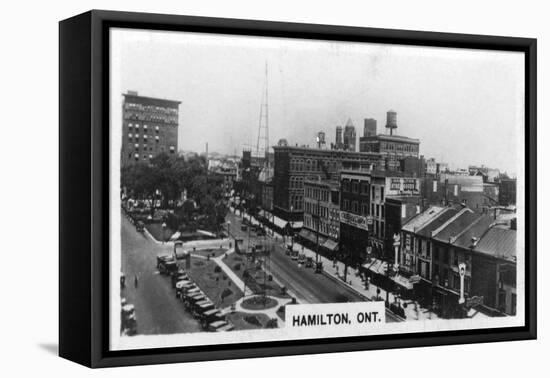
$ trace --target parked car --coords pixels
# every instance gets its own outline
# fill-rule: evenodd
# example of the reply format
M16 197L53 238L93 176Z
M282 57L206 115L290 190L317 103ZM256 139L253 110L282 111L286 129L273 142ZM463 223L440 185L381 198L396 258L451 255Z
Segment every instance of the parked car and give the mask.
M315 273L322 273L323 271L323 263L320 261L315 264Z
M185 272L181 272L181 269L179 270L173 274L172 273L171 279L172 287L175 288L177 282L185 280L189 280L189 276Z
M226 324L225 326L220 327L216 329L216 332L224 332L231 331L235 328L234 325L230 324Z
M160 265L168 261L172 261L174 256L166 254L164 255L158 255L156 260L157 262L156 266L158 270L159 268L160 270Z
M135 308L133 304L126 304L121 307L121 333L127 335L135 335L137 332L137 321L135 312Z
M307 257L305 263L305 267L308 268L309 268L313 267L313 258L311 257Z
M192 309L192 312L195 317L200 318L204 312L214 309L214 304L207 299L206 300L198 302L196 302Z
M199 292L199 293L194 294L189 296L185 296L185 302L186 308L191 309L194 307L195 303L206 300L207 299L204 294Z
M164 262L160 264L159 269L158 269L161 274L166 275L170 275L174 272L177 272L178 268L177 262L173 260L169 260Z
M221 321L216 321L209 324L207 328L208 331L212 332L216 332L217 330L218 329L227 325L229 324L225 321L223 321L219 320Z
M207 329L209 324L218 321L225 321L225 315L223 315L219 309L213 309L203 312L200 317L201 325L203 329Z
M136 224L136 230L141 233L143 233L145 228L144 222L142 221L137 221Z

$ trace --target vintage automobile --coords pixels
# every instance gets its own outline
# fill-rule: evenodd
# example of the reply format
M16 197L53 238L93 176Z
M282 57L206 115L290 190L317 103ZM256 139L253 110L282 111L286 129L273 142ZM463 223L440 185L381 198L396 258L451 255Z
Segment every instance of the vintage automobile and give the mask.
M207 328L207 331L214 332L218 331L216 330L227 325L229 324L225 321L219 320L221 321L216 321L209 324Z
M295 250L292 250L290 255L292 260L298 260L299 256L299 252Z
M188 296L185 297L185 307L192 310L195 304L195 303L206 300L207 299L205 295L201 292Z
M289 256L292 254L292 247L289 245L287 245L285 249L285 253L288 257Z
M311 257L307 257L305 262L305 266L306 268L310 268L313 267L314 263L313 265L313 258Z
M176 287L176 283L183 280L189 280L189 276L188 275L184 270L180 269L171 275L171 279L172 287L174 288Z
M129 336L137 334L137 321L135 312L135 308L133 304L124 304L121 308L121 334L125 335L129 335Z
M198 289L198 287L194 283L189 280L182 280L177 282L175 287L176 291L176 297L179 298L183 299L184 293L189 294L191 290L196 289L194 288ZM201 290L197 290L198 293Z
M145 226L143 222L144 221L137 221L136 224L136 230L141 233L143 233L144 232Z
M156 261L156 265L157 269L159 269L161 264L162 264L168 261L172 261L173 260L173 256L169 254L164 254L166 255L157 255Z
M299 254L298 257L298 264L305 264L306 260L306 255L304 254Z
M320 261L315 264L315 273L322 273L323 271L323 263Z
M196 302L192 309L192 313L195 317L200 318L204 312L214 309L214 304L207 299L206 300L198 302Z
M217 328L215 332L225 332L234 330L234 325L230 324L225 324L227 325Z
M202 328L207 329L209 324L210 324L217 321L225 321L225 315L223 315L219 309L210 309L212 310L208 310L201 314L200 319Z
M194 284L190 284L192 285L182 287L180 297L182 301L185 301L190 297L197 294L203 294L199 287Z
M173 260L170 260L163 262L160 264L158 269L161 274L166 275L171 275L173 272L177 272L178 268L177 262Z

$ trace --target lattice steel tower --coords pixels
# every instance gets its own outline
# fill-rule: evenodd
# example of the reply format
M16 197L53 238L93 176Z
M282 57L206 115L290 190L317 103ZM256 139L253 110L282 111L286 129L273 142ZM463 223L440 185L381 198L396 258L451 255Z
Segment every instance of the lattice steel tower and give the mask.
M258 128L258 134L256 148L256 155L259 159L263 154L265 158L264 166L268 166L269 140L269 130L268 125L269 121L268 104L268 65L266 61L265 68L265 76L264 87L262 91L262 99L260 107L259 123Z

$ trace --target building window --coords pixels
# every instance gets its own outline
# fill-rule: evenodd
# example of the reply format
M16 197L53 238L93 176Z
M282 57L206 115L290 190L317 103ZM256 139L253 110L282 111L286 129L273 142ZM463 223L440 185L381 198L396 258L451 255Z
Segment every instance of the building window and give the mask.
M343 209L344 211L348 211L349 209L349 201L346 199L344 199L343 202Z
M384 188L382 185L380 188L380 199L383 203L384 199Z
M354 193L358 193L358 183L354 181L352 183L352 192Z

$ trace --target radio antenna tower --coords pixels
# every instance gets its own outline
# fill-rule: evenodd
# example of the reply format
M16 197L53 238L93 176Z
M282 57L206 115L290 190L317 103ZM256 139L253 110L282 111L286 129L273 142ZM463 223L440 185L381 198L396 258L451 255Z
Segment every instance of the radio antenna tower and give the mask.
M260 107L259 123L258 128L258 134L256 148L256 155L259 159L263 154L265 158L264 166L268 166L269 140L269 134L268 123L269 119L268 110L268 65L266 60L265 67L265 74L264 89L262 92L262 99Z

